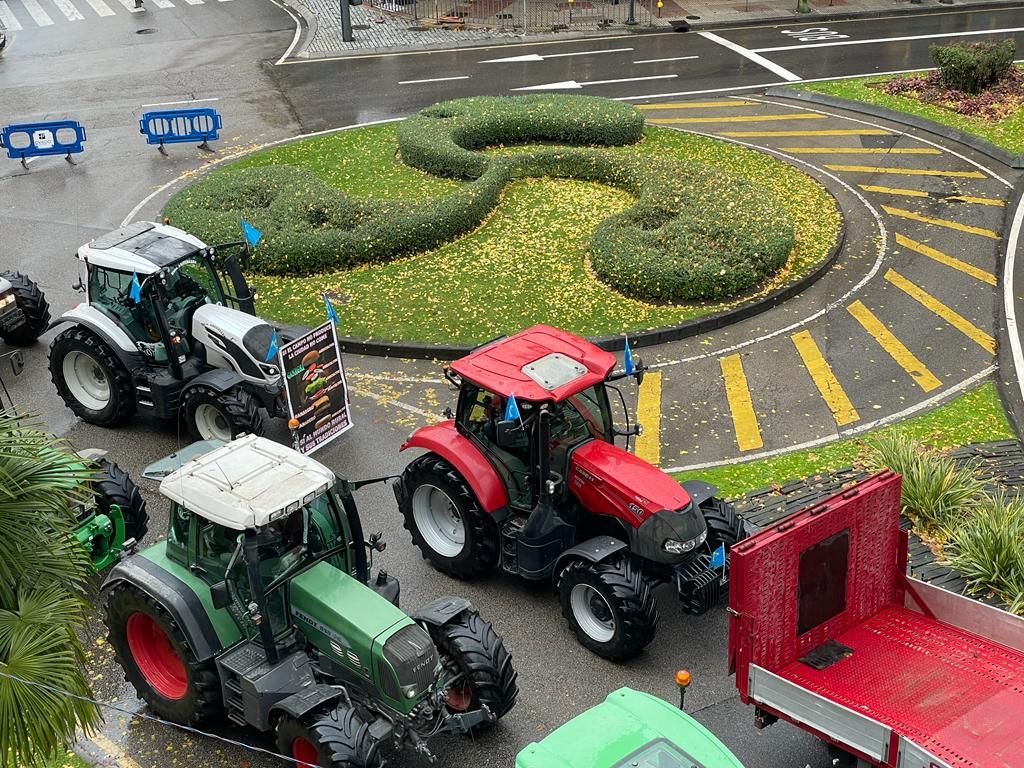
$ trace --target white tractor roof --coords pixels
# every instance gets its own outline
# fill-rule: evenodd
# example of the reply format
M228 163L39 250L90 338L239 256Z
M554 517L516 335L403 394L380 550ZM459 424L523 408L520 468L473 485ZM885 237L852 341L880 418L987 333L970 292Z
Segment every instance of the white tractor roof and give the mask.
M97 266L127 272L135 272L141 276L151 274L173 261L207 245L200 240L177 227L150 222L138 221L99 237L78 248L78 259Z
M162 480L160 486L160 493L201 517L235 530L258 528L284 517L326 491L336 482L333 472L318 462L288 447L255 435L248 435L226 444L189 462Z

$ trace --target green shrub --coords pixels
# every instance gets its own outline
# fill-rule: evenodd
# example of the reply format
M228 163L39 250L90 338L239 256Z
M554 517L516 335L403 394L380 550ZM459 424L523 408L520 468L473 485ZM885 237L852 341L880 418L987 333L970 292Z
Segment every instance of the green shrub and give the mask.
M945 551L951 563L965 578L973 591L994 591L1002 597L1011 610L1017 613L1024 611L1024 498L1008 499L1001 494L976 506L946 543Z
M911 439L895 432L879 438L872 443L869 462L877 468L888 467L902 475L902 511L924 532L944 538L958 529L975 504L983 497L984 487L969 467L958 467L949 457L927 451Z
M997 41L957 42L946 45L931 44L928 51L939 70L943 84L950 88L974 94L978 93L1002 78L1013 64L1016 48L1014 39L1007 39Z
M744 180L695 163L669 157L654 158L605 148L633 144L643 137L644 115L629 105L591 96L534 95L517 97L474 97L433 105L398 125L396 134L402 162L429 173L470 180L447 196L418 202L352 198L307 171L289 166L265 166L216 172L174 196L164 209L170 220L210 242L233 239L242 216L264 232L264 239L253 255L254 269L268 275L306 275L388 260L432 249L475 229L494 208L508 182L525 177L563 177L607 183L634 194L637 202L622 214L605 219L594 231L588 255L596 276L619 292L638 299L665 301L716 299L735 295L759 284L785 264L794 245L794 224L783 207L770 193ZM488 146L556 141L576 147L539 147L503 156L478 151Z

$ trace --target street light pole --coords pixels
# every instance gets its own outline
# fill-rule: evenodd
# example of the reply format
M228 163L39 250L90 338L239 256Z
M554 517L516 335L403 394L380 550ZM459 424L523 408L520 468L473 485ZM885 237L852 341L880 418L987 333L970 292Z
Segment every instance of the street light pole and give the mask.
M345 42L353 42L353 37L349 4L349 0L339 0L340 11L342 27L342 40Z

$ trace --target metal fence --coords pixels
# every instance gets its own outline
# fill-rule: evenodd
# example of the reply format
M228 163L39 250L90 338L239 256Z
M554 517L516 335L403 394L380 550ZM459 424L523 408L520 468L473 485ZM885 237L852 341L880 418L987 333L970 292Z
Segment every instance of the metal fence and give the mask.
M418 22L425 28L448 27L482 27L530 32L601 28L633 22L640 26L659 26L658 0L611 0L368 0L373 8Z

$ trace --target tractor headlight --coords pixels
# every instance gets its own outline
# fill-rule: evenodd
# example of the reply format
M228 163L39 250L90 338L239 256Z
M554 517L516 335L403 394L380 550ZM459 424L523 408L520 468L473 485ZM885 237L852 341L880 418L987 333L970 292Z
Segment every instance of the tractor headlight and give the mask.
M0 310L4 309L15 302L15 297L13 293L8 293L0 297Z
M662 547L667 553L674 554L685 554L693 550L705 542L707 535L706 530L694 538L686 541L681 541L674 539L667 539L663 542Z

